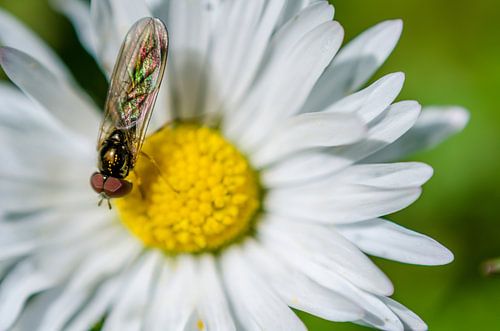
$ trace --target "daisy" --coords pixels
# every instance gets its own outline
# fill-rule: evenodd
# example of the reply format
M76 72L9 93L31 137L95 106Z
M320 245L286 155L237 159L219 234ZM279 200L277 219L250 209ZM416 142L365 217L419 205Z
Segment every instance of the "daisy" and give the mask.
M155 110L144 149L159 165L162 175L147 161L138 160L133 193L113 202L113 210L97 207L97 198L87 182L96 165L95 142L101 115L99 108L81 91L61 61L40 39L7 13L0 11L1 66L22 92L3 82L0 86L0 144L2 155L0 167L0 330L87 330L99 322L104 330L306 330L290 307L333 321L349 321L385 330L426 330L425 322L391 297L394 286L365 254L421 265L442 265L454 259L450 251L432 239L380 218L407 207L419 197L422 185L432 176L432 167L417 162L391 163L419 149L431 147L466 126L468 112L458 107L430 108L421 112L417 101L394 102L404 83L403 73L390 74L365 87L368 80L390 54L401 34L401 21L385 21L368 30L340 49L343 37L342 26L333 20L334 10L326 1L237 1L95 0L89 6L77 0L60 0L54 4L73 21L83 44L109 76L125 33L136 20L147 15L161 18L170 30L170 46L167 74ZM177 126L165 125L175 119ZM139 180L144 196L137 188Z

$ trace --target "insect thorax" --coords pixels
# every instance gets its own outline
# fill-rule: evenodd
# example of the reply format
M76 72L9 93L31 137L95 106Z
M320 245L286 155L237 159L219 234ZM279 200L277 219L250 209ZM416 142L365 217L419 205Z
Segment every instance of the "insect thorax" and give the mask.
M107 177L113 177L121 179L126 177L131 169L131 161L132 159L131 154L128 148L124 132L120 130L114 130L104 142L99 150L98 167L101 173Z

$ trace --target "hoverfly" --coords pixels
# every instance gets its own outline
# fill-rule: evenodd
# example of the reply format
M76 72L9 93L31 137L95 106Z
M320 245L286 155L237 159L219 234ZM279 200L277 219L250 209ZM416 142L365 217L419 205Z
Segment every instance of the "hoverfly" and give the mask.
M122 45L113 70L97 144L98 158L98 171L91 175L90 182L92 187L101 197L99 204L106 198L111 209L109 199L126 196L132 189L132 183L124 179L134 167L142 146L165 69L168 50L168 35L165 25L159 19L147 17L141 19L134 24L128 32Z

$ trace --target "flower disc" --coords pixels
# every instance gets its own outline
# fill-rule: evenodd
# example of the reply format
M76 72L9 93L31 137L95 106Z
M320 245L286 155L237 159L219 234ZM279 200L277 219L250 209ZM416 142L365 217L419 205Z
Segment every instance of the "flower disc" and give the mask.
M150 157L140 157L134 173L128 178L134 182L134 190L130 195L116 201L121 219L128 228L148 246L160 248L169 253L176 253L213 251L234 241L248 232L260 204L259 189L256 173L252 170L244 156L215 130L207 127L190 124L180 124L174 127L165 127L146 140L142 150Z

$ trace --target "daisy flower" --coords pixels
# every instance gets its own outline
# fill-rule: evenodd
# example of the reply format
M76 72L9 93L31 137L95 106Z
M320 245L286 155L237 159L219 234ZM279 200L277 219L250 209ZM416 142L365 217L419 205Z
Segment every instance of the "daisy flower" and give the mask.
M366 86L368 80L391 53L402 31L401 20L387 21L374 26L340 49L344 35L341 25L333 20L334 8L325 1L238 1L198 0L182 1L94 0L89 7L85 1L61 0L54 5L73 21L82 43L109 77L121 42L130 26L142 16L160 17L170 30L170 48L166 75L143 148L160 166L161 176L150 163L139 158L132 194L113 201L113 210L97 207L98 198L87 183L97 164L95 146L101 111L78 86L59 58L37 37L8 13L0 12L0 64L21 91L5 83L0 84L0 144L2 159L0 170L0 330L88 330L98 322L104 330L306 330L291 307L333 321L350 321L384 330L426 330L424 321L392 298L393 285L365 254L421 265L442 265L454 259L450 251L432 239L404 228L380 217L407 207L419 197L422 185L432 176L432 168L419 162L391 163L417 150L430 147L466 126L468 112L456 107L422 109L416 101L394 102L403 86L404 74L392 73ZM165 125L175 119L176 126Z

